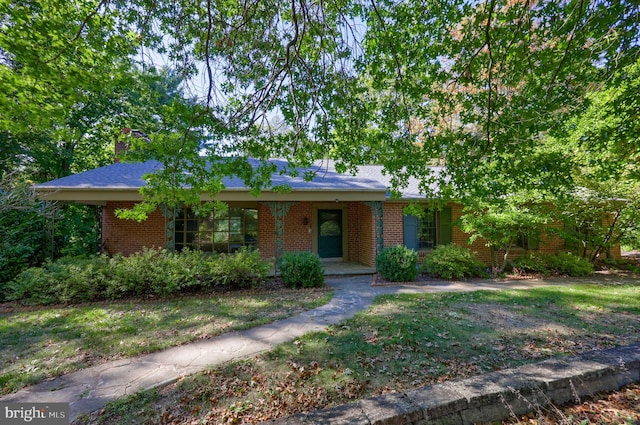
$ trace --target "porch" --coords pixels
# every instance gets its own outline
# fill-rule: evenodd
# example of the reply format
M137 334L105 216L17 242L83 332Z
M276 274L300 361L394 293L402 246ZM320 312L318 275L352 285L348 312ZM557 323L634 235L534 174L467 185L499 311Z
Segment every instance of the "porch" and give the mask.
M323 263L325 269L325 275L329 276L332 275L370 275L376 273L376 269L372 267L356 262L347 262L327 261Z

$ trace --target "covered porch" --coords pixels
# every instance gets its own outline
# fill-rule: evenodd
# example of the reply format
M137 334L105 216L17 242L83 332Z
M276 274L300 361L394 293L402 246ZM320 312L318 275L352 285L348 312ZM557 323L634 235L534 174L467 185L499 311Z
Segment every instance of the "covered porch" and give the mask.
M325 269L325 275L329 276L336 275L371 275L376 273L376 268L374 267L368 266L358 262L343 262L329 261L327 262L323 262Z

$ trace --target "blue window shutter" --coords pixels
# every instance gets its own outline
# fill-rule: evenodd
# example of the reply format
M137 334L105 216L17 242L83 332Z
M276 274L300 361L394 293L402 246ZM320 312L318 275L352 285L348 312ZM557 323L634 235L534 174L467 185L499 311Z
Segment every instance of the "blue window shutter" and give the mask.
M404 243L406 247L418 251L418 217L411 215L404 215Z

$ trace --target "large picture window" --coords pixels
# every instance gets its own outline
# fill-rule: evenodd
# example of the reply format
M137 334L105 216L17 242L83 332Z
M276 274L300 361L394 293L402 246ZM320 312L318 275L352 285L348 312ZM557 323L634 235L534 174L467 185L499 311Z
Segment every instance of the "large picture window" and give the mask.
M225 211L217 211L205 217L199 217L189 209L183 209L176 218L175 229L175 248L178 252L187 247L207 252L232 253L237 251L244 246L256 247L258 236L258 214L257 209L243 208L230 208Z
M425 210L424 214L420 217L409 215L404 216L404 241L406 247L416 250L427 250L435 248L438 245L451 243L452 239L451 220L451 208L445 207L440 210L430 209Z

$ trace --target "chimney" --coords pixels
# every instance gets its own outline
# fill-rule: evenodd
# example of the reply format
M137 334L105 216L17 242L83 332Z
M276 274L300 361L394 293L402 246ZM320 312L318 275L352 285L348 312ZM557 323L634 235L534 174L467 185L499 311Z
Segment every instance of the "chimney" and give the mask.
M115 145L115 150L114 163L120 163L120 156L128 151L129 145L127 138L132 136L138 138L140 138L146 141L149 141L149 137L143 132L139 130L128 128L123 128L120 133L116 133L114 137ZM121 140L118 136L123 135Z

